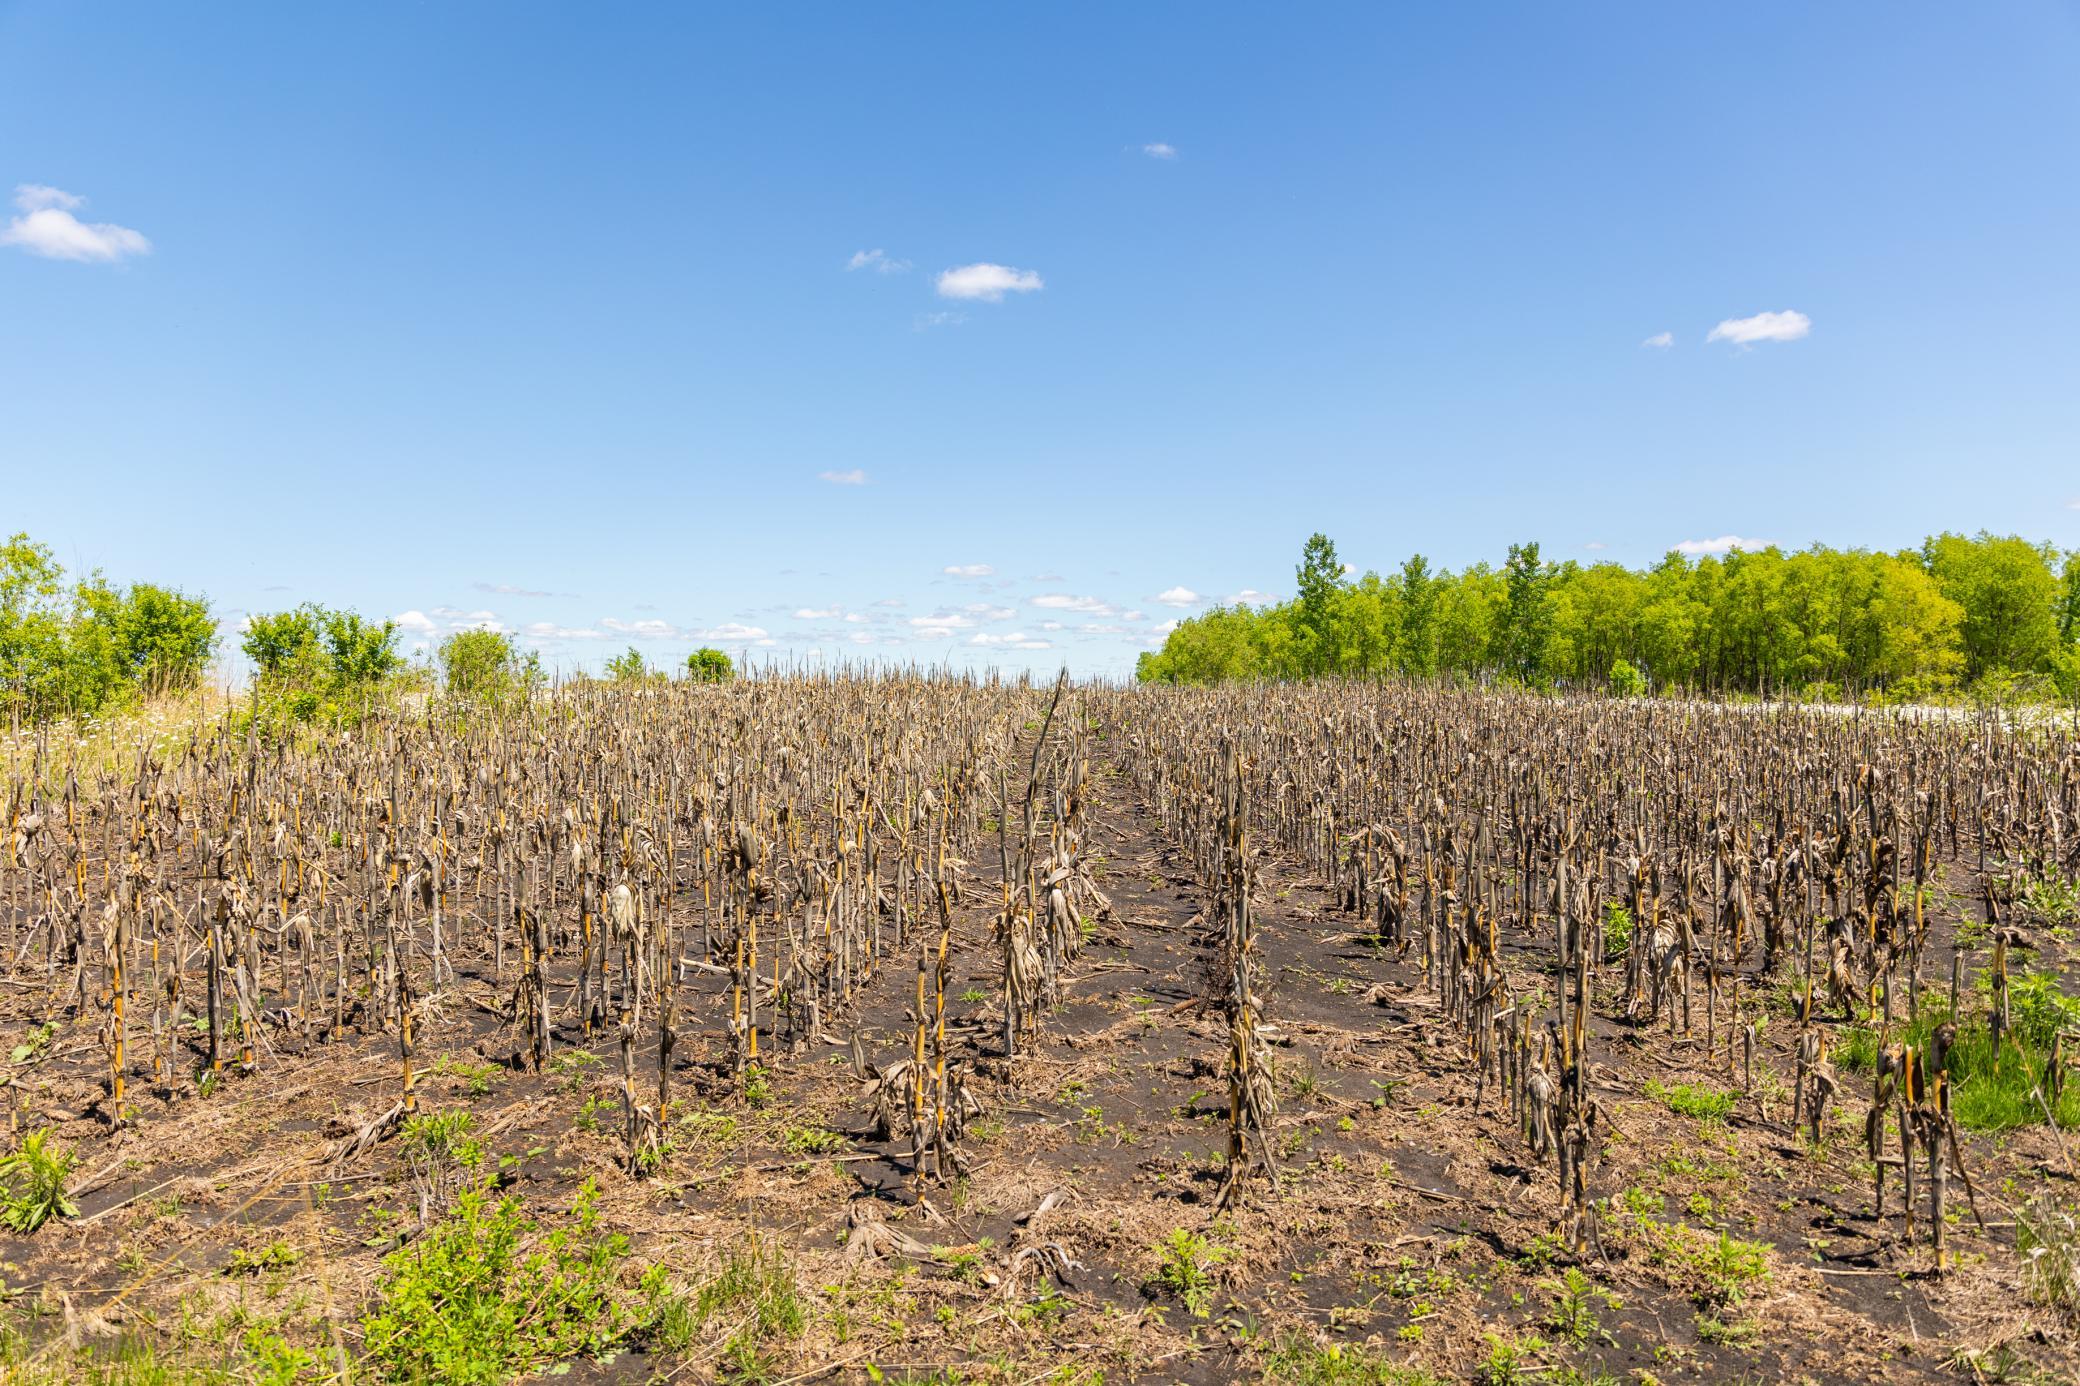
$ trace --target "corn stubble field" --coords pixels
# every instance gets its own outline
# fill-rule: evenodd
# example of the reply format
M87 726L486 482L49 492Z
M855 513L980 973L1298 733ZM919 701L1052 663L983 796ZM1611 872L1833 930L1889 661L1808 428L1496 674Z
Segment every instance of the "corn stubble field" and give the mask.
M2071 1380L2080 1285L2067 1053L2080 1013L2062 987L2080 871L2080 749L2061 727L1529 696L1408 684L1167 689L890 676L571 688L498 707L438 700L287 742L254 739L228 710L150 745L115 732L17 741L7 795L0 1006L11 1129L0 1177L5 1376L17 1381L502 1381L553 1370L579 1380L1527 1382Z

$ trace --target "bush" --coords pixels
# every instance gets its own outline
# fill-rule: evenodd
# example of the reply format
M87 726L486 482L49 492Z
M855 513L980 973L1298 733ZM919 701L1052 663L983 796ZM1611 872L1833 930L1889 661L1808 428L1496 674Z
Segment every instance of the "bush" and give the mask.
M1647 681L1637 668L1623 658L1612 663L1609 673L1610 692L1616 697L1643 697L1648 691Z
M488 700L494 700L529 689L542 680L539 658L535 652L521 653L508 633L474 628L452 634L439 645L435 656L443 673L446 690L452 695Z
M618 682L631 682L645 680L649 675L648 665L640 651L631 645L623 654L612 657L607 661L605 668L608 678Z

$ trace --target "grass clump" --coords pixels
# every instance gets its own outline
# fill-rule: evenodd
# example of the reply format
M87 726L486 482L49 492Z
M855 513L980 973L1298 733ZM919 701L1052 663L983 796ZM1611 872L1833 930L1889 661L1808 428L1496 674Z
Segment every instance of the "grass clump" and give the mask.
M2071 1322L2080 1323L2080 1221L2073 1208L2035 1199L2017 1211L2017 1248L2022 1260L2025 1291L2031 1303L2056 1309Z
M51 1143L49 1127L42 1127L25 1135L19 1148L0 1159L0 1225L19 1235L31 1234L52 1218L75 1216L79 1210L67 1194L66 1183L78 1159L73 1152L57 1150Z
M578 1192L570 1224L542 1235L515 1196L497 1197L482 1183L461 1193L452 1211L407 1247L387 1255L376 1299L360 1320L368 1358L386 1381L487 1386L578 1355L597 1355L648 1320L650 1309L616 1292L627 1240L600 1227L596 1184L588 1179Z
M2080 1128L2080 1085L2066 1084L2055 1097L2042 1086L2054 1042L2061 1031L2080 1030L2080 998L2066 996L2055 973L2032 971L2011 975L2008 981L2010 1029L1997 1046L1983 1015L1970 1015L1959 1024L1947 1058L1952 1113L1962 1128L1978 1131L2006 1131L2044 1123L2047 1107L2060 1129ZM1882 1040L1878 1032L1865 1025L1849 1029L1838 1052L1843 1068L1864 1074L1874 1067ZM1952 1018L1946 1005L1925 1006L1907 1024L1891 1031L1891 1039L1926 1054L1932 1035ZM1990 978L1982 973L1978 990L1990 993Z

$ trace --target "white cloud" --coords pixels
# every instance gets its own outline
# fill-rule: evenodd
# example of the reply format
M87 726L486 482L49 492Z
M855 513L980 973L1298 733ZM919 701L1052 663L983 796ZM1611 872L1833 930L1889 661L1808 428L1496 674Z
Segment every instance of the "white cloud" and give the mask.
M984 578L993 576L996 571L992 565L981 563L961 565L948 565L941 570L945 575L965 579Z
M1114 607L1094 597L1057 592L1037 595L1031 599L1031 604L1038 607L1107 616L1118 614Z
M830 484L853 486L864 486L867 482L867 474L863 469L854 468L845 470L825 470L818 473L818 479Z
M878 608L900 608L907 604L902 599L885 598L874 601L872 605Z
M496 584L480 581L472 584L475 590L495 595L506 595L533 598L545 598L556 594L542 590L528 589L510 584Z
M1715 538L1684 540L1674 545L1675 551L1688 555L1724 554L1736 549L1753 552L1769 547L1769 541L1729 535L1723 535Z
M608 630L640 639L663 639L675 637L678 633L670 623L660 619L645 619L629 622L610 617L603 618L600 624Z
M1722 340L1745 346L1761 342L1787 342L1804 338L1810 333L1811 321L1804 313L1793 310L1762 312L1746 318L1724 320L1712 329L1706 339L1708 343Z
M993 605L985 602L965 604L962 611L980 617L986 621L994 622L1012 619L1016 614L1015 609Z
M418 634L430 634L438 628L435 621L421 611L415 609L403 612L392 618L394 624L403 630Z
M2080 496L2070 500L2066 504L2066 508L2073 510L2080 511Z
M0 244L15 246L40 257L85 262L115 262L132 255L148 254L152 247L147 237L132 229L110 223L82 223L72 214L86 199L46 185L22 184L16 187L14 201L18 212L0 232Z
M544 621L532 623L525 628L525 634L532 639L546 641L563 641L596 640L605 638L602 631L592 628L571 628Z
M14 204L20 211L29 212L53 208L64 210L75 210L84 205L86 198L47 185L27 183L16 185Z
M1038 272L984 262L945 270L936 279L936 290L942 298L999 302L1007 292L1022 293L1037 291L1045 286Z
M801 608L794 611L793 615L796 620L825 620L837 618L841 614L836 607L830 608Z
M1027 650L1051 649L1051 642L1019 632L999 634L984 632L975 635L968 640L969 645L998 647Z
M1230 601L1230 605L1258 605L1273 604L1278 600L1274 595L1251 588L1246 588L1233 595Z
M1673 347L1674 342L1673 332L1663 331L1643 340L1641 346L1665 350Z
M913 331L924 331L939 327L949 327L961 325L966 321L966 314L958 311L938 311L916 314L913 319Z
M1152 158L1164 160L1172 160L1176 158L1178 152L1175 147L1165 142L1153 142L1142 145L1141 149L1144 154Z
M1201 600L1200 595L1190 589L1180 585L1166 590L1158 594L1153 600L1159 604L1175 607L1188 607L1196 604Z
M1584 549L1591 551L1602 551L1606 549L1607 545L1601 541L1588 541L1583 545Z
M881 274L897 274L905 272L912 268L912 261L891 258L880 248L855 252L845 265L849 272L870 268Z
M719 626L697 632L695 638L705 640L739 642L744 641L763 645L771 643L769 632L761 627L733 622L726 622Z
M1041 629L1052 632L1064 630L1064 622L1049 619L1037 623Z
M966 616L948 613L939 613L928 616L909 618L909 625L924 630L940 630L972 627L975 623Z

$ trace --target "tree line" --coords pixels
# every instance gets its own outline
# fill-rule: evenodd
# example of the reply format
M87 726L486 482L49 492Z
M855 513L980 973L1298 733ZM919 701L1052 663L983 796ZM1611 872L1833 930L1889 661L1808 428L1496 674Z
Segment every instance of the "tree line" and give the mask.
M180 693L198 685L223 641L208 597L150 583L113 585L98 571L72 580L48 547L19 532L0 545L0 727L99 715L158 693ZM472 628L448 635L422 664L412 664L399 650L400 633L394 621L374 621L351 609L307 603L285 610L248 616L238 646L253 668L249 714L270 721L353 720L379 697L440 686L454 696L488 699L530 692L547 682L538 653L522 649L509 632ZM726 682L736 673L726 652L705 646L686 657L686 677L697 682ZM607 662L607 677L620 680L660 677L634 648Z
M1932 535L1916 550L1882 552L1821 546L1790 552L1774 547L1695 558L1673 551L1652 567L1545 560L1537 543L1513 544L1500 568L1481 561L1453 574L1414 554L1391 573L1351 576L1327 536L1311 536L1296 570L1296 596L1278 604L1218 606L1176 625L1161 648L1139 657L1140 680L1188 683L1320 676L1497 678L1542 687L1908 700L1959 694L2080 698L2080 552L1985 533Z

